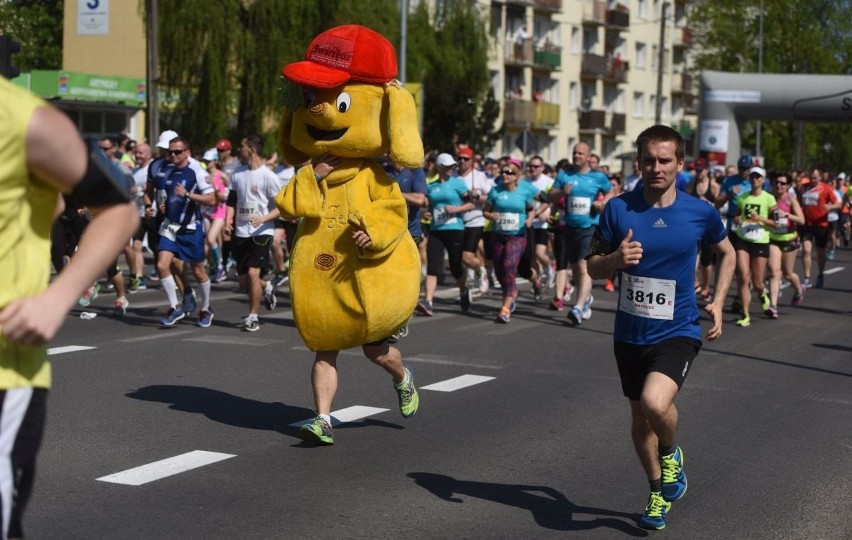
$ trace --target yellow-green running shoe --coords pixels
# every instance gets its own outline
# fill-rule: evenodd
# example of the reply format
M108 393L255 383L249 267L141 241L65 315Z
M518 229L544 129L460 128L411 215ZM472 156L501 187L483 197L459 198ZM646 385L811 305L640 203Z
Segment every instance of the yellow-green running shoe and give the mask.
M659 462L661 467L662 483L662 487L661 492L664 499L669 502L679 500L685 493L687 489L687 479L684 470L684 455L680 447L675 447L675 451L669 455L659 456Z
M400 411L403 417L408 418L415 415L419 406L419 395L413 381L413 373L406 365L404 369L406 376L402 383L395 385L399 400L399 405Z
M304 441L320 445L333 445L334 442L332 426L321 416L317 416L315 419L308 423L303 425L299 428L298 435Z
M665 529L667 514L671 507L671 503L664 500L661 493L657 492L651 492L648 503L645 508L645 512L639 521L639 526L645 529L660 530Z
M761 308L764 312L768 310L771 304L769 295L766 291L762 291L759 296L761 304Z

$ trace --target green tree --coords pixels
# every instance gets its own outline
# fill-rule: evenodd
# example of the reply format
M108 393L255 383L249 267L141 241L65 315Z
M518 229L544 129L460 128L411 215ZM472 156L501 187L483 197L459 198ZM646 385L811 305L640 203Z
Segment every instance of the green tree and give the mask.
M362 24L382 33L398 48L400 39L399 22L400 16L398 0L372 0L364 3L347 0L222 0L215 2L204 0L159 0L159 83L167 95L162 116L163 125L187 134L191 141L207 145L221 136L237 138L249 132L272 135L280 106L281 66L302 59L313 38L326 29L343 24ZM454 140L473 141L487 151L499 135L493 126L499 107L489 94L485 22L467 2L440 2L436 12L431 13L422 1L408 15L407 79L424 84L424 144L429 148L451 149ZM274 147L274 137L267 137L268 150Z
M852 74L852 35L848 31L848 16L852 3L848 0L764 0L763 73L828 74ZM759 0L698 0L691 11L689 18L695 36L694 67L698 72L705 69L740 72L758 72L759 27L760 23ZM803 126L801 154L797 157L797 122L769 121L761 124L761 151L771 169L788 169L799 166L819 165L836 171L850 165L850 147L852 143L852 126L845 124L809 123ZM744 147L756 148L756 121L747 121L742 128L742 143Z
M63 19L63 0L9 0L4 2L0 1L0 34L8 35L21 44L21 51L14 56L14 63L22 72L40 69L60 69L62 61Z

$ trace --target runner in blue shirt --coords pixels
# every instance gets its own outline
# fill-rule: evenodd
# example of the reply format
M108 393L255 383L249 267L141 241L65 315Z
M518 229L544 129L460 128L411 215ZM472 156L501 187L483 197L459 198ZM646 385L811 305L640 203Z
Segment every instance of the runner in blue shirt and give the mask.
M532 183L526 182L519 186L520 175L521 171L517 164L510 162L503 166L501 172L504 182L490 191L482 214L492 222L492 233L491 237L494 269L502 290L502 306L496 321L509 324L518 292L516 282L518 266L527 244L526 229L532 226L534 215L533 203L539 192Z
M437 277L443 268L445 250L448 256L451 274L456 280L463 298L466 294L466 278L462 264L462 252L464 233L464 222L461 215L475 206L468 200L468 189L464 181L453 174L456 163L451 154L443 153L437 157L436 163L440 179L428 185L427 197L430 209L423 213L426 219L431 219L429 238L427 245L427 270L425 300L417 304L416 310L423 315L432 316L432 302L437 285ZM462 310L467 310L463 303Z
M647 475L651 493L639 526L652 529L664 529L671 502L682 497L687 487L682 449L675 442L678 418L674 400L701 345L699 318L693 287L694 270L699 242L704 241L712 246L717 255L718 280L714 300L704 308L712 317L712 325L705 337L713 341L721 335L723 302L731 283L736 256L719 215L710 205L675 188L675 175L683 168L685 142L678 132L666 126L658 125L644 130L636 140L644 187L613 199L607 205L589 250L588 269L592 277L605 278L618 269L620 288L614 335L614 350L624 395L629 399L632 418L632 437L636 451Z
M588 320L592 314L591 307L593 300L591 293L592 282L587 272L585 257L600 213L610 196L611 185L607 176L599 171L592 170L589 164L590 150L588 144L582 142L575 145L572 155L574 170L560 172L549 194L550 202L556 202L564 193L565 197L565 245L568 261L571 265L574 283L577 291L577 302L567 316L574 326L581 325L582 320ZM564 284L557 278L556 287L557 299ZM605 196L598 200L600 194Z

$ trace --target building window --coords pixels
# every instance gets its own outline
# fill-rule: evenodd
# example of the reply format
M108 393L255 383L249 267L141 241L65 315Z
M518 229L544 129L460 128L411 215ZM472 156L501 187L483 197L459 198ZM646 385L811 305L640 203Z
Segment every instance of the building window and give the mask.
M645 44L641 42L636 42L635 45L636 54L635 55L635 63L637 69L645 69L647 64L646 63L647 48Z
M657 70L658 62L658 54L659 50L657 45L652 45L651 52L650 65L652 70L655 71Z
M648 0L638 0L637 16L642 19L648 19Z
M652 94L649 98L649 105L648 118L656 119L656 96Z
M570 52L573 54L578 54L581 52L582 42L582 33L579 27L571 27L571 37Z
M579 103L578 86L577 82L570 82L569 89L569 94L568 98L570 107L577 107Z
M633 92L633 117L644 117L644 94L641 92Z

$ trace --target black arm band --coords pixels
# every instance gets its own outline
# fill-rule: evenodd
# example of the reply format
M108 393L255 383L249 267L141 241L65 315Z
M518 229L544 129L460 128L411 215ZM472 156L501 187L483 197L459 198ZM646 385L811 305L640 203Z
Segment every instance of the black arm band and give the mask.
M87 169L82 178L76 185L68 197L69 202L79 207L88 206L100 206L125 203L130 202L130 183L125 175L96 147L92 144L88 157Z
M238 202L236 190L233 189L229 191L227 199L226 204L231 207L236 207Z
M585 258L586 259L596 255L601 256L606 256L616 251L617 247L604 242L600 234L599 228L596 228L590 243L587 254Z

